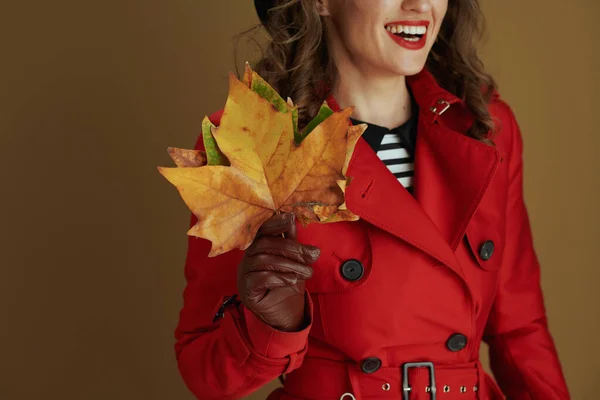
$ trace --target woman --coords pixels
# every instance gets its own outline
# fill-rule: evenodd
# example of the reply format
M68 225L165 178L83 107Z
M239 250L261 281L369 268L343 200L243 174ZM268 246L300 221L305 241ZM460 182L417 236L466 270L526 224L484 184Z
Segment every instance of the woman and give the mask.
M346 192L347 207L360 217L360 221L298 227L292 215L275 215L263 225L252 245L245 251L234 251L208 259L209 241L190 238L186 270L187 285L177 333L177 357L184 382L199 399L239 399L281 375L285 386L271 394L269 399L492 399L563 400L569 397L553 341L549 333L540 282L540 274L523 197L522 138L510 108L497 96L492 78L486 74L474 48L483 20L477 0L256 0L258 12L273 40L258 70L284 97L290 96L300 108L300 125L306 125L325 98L333 109L356 106L352 122L369 124L357 146L347 173L354 179ZM485 374L478 359L481 340L489 343L492 366L498 383ZM211 118L218 125L219 112Z

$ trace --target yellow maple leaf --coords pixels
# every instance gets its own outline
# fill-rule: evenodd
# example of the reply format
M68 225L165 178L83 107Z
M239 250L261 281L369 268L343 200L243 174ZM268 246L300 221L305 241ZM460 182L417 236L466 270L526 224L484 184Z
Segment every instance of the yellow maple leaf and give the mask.
M242 82L230 74L230 90L219 127L214 127L206 118L203 124L205 142L213 146L210 154L195 150L169 149L177 168L158 167L161 174L177 188L184 201L198 219L198 223L188 231L189 235L205 238L212 242L211 257L236 249L245 250L252 242L260 226L276 212L294 212L302 223L352 221L359 218L345 208L344 193L349 181L345 174L356 143L364 131L365 125L349 126L349 117L354 109L348 108L327 116L309 132L298 133L296 124L297 114L291 100L284 101L255 73L247 67Z

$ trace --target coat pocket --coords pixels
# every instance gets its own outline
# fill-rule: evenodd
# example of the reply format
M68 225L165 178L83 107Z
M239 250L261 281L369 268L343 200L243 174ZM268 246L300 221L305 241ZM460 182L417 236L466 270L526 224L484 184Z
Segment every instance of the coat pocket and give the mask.
M500 211L480 209L475 213L466 230L466 238L467 244L475 261L482 269L490 271L499 270L502 264L505 240L505 219L503 215Z

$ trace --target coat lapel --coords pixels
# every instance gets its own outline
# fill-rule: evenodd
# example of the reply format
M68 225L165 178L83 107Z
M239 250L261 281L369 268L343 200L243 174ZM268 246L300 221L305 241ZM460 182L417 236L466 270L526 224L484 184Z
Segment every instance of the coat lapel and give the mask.
M464 276L454 253L466 229L467 225L483 196L497 168L500 158L499 153L495 148L466 136L450 127L464 131L471 122L459 99L441 88L426 70L408 81L420 111L415 158L414 197L401 185L364 139L359 139L347 172L352 180L346 191L346 202L349 209L363 219L409 243ZM331 96L327 101L336 112L340 108ZM448 111L449 120L442 111ZM444 122L439 114L444 114Z
M420 106L420 111L415 160L414 194L422 209L433 221L452 250L456 250L472 217L497 170L501 159L500 152L494 147L465 135L473 122L473 117L460 99L440 87L429 71L425 70L416 76L409 78L408 82L417 102Z
M345 196L347 207L361 218L409 243L432 256L440 262L454 269L459 270L458 263L453 253L434 223L415 199L397 180L365 140L361 138L357 144L347 172L348 176L352 178L351 184L347 187Z
M423 120L419 125L415 158L415 176L413 181L415 197L426 214L432 219L451 249L455 251L465 232L466 228L488 187L497 169L500 159L499 152L493 147L446 128L436 123L430 124Z

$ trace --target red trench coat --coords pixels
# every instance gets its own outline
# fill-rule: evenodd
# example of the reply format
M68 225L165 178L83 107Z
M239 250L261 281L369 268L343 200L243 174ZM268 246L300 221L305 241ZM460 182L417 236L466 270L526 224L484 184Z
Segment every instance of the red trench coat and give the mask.
M433 390L439 400L502 399L504 395L513 400L562 400L570 399L548 326L540 281L540 273L523 196L522 138L512 110L496 96L489 109L499 128L493 147L463 135L473 119L458 98L441 88L430 73L424 71L408 81L420 110L415 159L414 197L405 190L362 138L358 143L347 174L354 178L345 195L348 208L361 217L360 221L298 227L298 241L321 247L321 257L314 265L314 276L307 283L312 324L300 333L283 333L266 326L240 304L220 307L226 297L236 293L236 270L243 253L236 250L214 258L207 258L210 242L190 236L185 273L187 284L176 334L176 352L180 372L188 388L199 399L239 399L285 373L285 388L273 392L268 400L317 399L432 399ZM498 383L484 373L478 360L481 340L489 343L492 367ZM211 118L218 125L222 112ZM411 362L425 362L421 367L413 367ZM220 308L222 318L213 321Z

